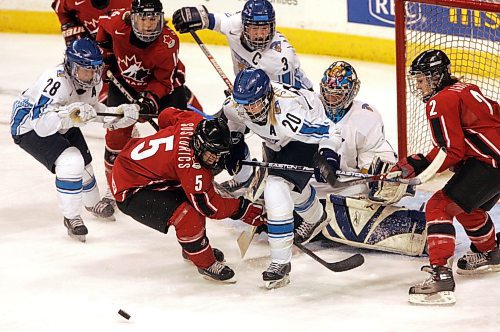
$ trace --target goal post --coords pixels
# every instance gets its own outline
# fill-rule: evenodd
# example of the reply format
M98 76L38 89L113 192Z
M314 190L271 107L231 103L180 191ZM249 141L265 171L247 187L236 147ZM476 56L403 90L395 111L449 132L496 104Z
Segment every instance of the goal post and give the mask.
M425 114L425 104L419 99L411 94L408 88L407 73L412 60L423 51L430 49L438 49L444 51L450 59L452 64L451 73L465 82L476 84L487 97L498 101L500 86L500 0L395 0L396 61L397 83L398 145L399 158L415 153L426 153L433 147Z

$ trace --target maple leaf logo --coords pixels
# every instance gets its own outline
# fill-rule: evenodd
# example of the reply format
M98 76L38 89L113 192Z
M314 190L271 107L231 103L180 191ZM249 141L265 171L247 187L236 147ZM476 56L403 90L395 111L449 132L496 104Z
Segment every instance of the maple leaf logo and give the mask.
M150 70L143 67L142 65L142 61L137 61L136 56L134 55L131 57L125 57L125 59L119 59L119 63L123 76L137 82L144 82L144 79L150 75Z
M84 25L88 31L90 31L92 34L97 33L98 25L98 19L91 19L93 20L89 21L84 20Z

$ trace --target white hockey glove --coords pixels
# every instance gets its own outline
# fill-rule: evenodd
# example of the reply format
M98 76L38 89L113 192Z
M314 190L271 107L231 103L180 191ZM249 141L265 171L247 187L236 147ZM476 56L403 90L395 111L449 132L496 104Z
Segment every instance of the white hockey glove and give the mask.
M129 127L133 125L138 121L139 117L139 111L140 107L136 104L123 104L117 107L111 107L107 109L108 112L116 114L123 114L123 117L116 117L110 116L104 117L104 127L112 130L116 129Z
M68 129L72 127L80 127L84 125L89 122L93 121L97 116L96 110L90 105L82 102L75 102L61 109L57 113L61 120L61 129Z

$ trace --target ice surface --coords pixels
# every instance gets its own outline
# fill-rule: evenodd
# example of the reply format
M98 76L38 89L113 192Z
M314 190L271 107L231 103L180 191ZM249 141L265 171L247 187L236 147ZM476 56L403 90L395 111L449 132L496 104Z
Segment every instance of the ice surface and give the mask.
M89 229L86 243L82 244L68 237L56 204L54 177L30 156L12 143L8 126L12 101L16 94L31 85L44 69L62 61L63 45L61 36L0 34L0 41L0 124L1 174L0 205L0 331L195 331L260 331L264 330L297 331L316 329L327 331L498 331L500 322L499 274L470 278L456 275L456 305L451 307L416 307L407 303L408 286L425 279L427 275L418 271L427 262L426 258L417 258L352 249L345 246L314 249L326 260L338 260L358 252L365 254L366 263L356 270L334 274L300 252L295 252L292 263L291 284L285 288L269 291L262 288L261 273L269 263L268 248L265 238L260 238L252 244L245 260L240 260L235 238L244 227L233 221L208 221L208 235L212 245L224 251L228 264L237 271L238 282L233 285L223 285L203 280L192 265L184 262L173 232L165 235L150 229L119 213L116 223L100 222L85 212L83 216ZM359 98L369 102L383 113L388 137L396 145L395 70L393 66L351 60L362 82ZM182 44L181 57L187 68L187 83L200 99L208 113L216 113L224 98L224 84L196 44ZM103 130L96 125L84 129L94 158L93 163L100 187L104 188L103 165ZM301 55L303 68L316 83L323 71L335 58ZM207 46L230 78L234 78L228 48ZM457 224L457 257L467 250L468 242L461 227ZM420 190L416 199L406 202L417 208L430 193ZM498 204L493 210L493 218L498 231L500 210ZM132 316L128 322L116 313L121 308ZM255 139L251 151L258 152L260 148ZM145 133L151 130L145 125L140 129Z

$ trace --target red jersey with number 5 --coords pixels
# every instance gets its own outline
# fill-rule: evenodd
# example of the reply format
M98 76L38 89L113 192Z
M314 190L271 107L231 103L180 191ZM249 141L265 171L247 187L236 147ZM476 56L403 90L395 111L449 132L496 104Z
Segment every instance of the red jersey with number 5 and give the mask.
M498 168L500 163L500 107L498 103L485 97L476 85L459 82L445 88L430 99L426 105L426 112L435 148L430 151L426 157L430 162L434 159L440 147L446 147L447 156L439 172L443 171L468 158L474 158Z
M113 168L110 186L117 201L122 202L127 196L147 186L156 190L178 190L182 187L186 195L197 211L208 217L215 219L222 219L232 216L239 209L239 200L232 198L224 198L217 194L213 185L213 175L211 170L203 167L199 164L189 144L191 138L197 125L203 118L195 112L183 111L173 108L168 108L160 113L159 124L162 129L155 134L147 137L131 139L117 157Z

